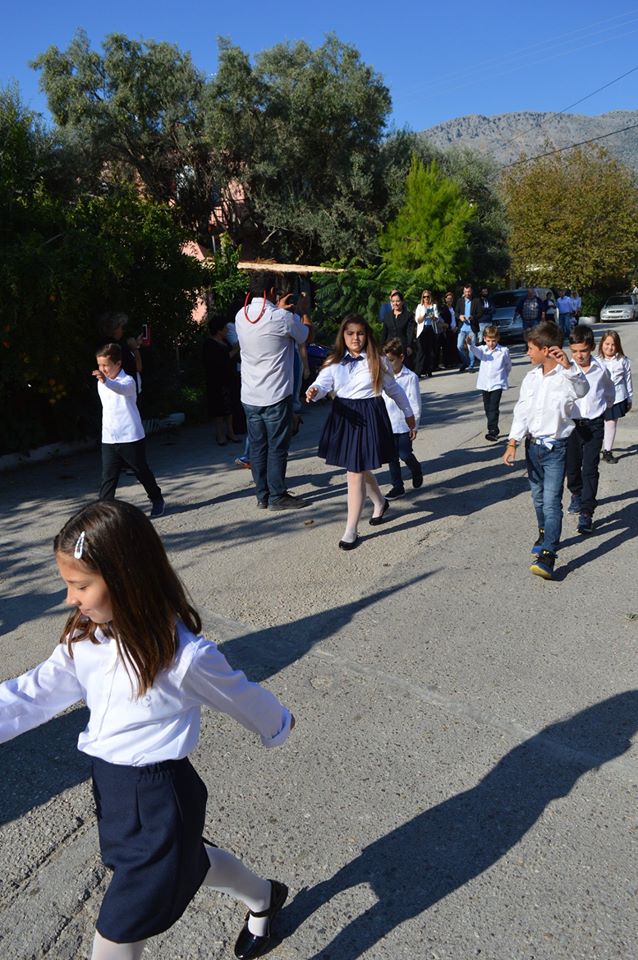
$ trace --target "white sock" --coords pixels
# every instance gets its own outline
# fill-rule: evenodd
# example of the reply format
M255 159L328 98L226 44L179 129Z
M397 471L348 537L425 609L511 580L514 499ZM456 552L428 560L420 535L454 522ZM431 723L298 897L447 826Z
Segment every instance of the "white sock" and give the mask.
M222 849L206 846L206 851L210 864L210 868L202 884L244 902L250 911L261 912L271 906L272 888L269 881L261 878L246 867L240 860L230 853ZM265 934L269 918L255 918L251 916L248 924L250 932L260 936Z
M356 527L352 528L352 527L347 526L341 540L347 543L351 543L356 540L358 535L358 531Z
M613 420L609 420L604 422L604 438L603 449L607 452L611 452L615 439L617 425L617 421Z
M104 939L96 929L94 939L91 960L137 960L141 957L146 941L144 940L131 943L118 943Z

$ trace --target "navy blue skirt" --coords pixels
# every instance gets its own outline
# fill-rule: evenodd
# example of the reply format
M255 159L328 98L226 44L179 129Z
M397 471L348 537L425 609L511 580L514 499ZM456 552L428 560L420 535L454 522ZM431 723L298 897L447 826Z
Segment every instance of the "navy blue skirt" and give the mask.
M93 787L96 806L100 847L103 862L114 871L95 925L102 936L114 942L130 943L162 933L178 920L201 885L210 865L202 840L207 794L205 786L187 758L137 767L117 765L93 757Z
M336 397L333 401L330 414L324 426L318 449L318 455L325 460L327 464L343 467L348 471L359 472L376 469L395 458L396 454L392 429L384 400L380 396L367 399L353 399Z
M604 412L604 420L607 421L616 420L624 417L628 410L629 404L628 400L625 399L614 404Z

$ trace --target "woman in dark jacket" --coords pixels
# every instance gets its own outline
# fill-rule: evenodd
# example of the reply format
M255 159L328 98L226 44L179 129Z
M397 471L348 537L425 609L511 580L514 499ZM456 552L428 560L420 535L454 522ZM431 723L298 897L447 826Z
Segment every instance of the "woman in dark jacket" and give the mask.
M413 314L406 307L401 293L395 290L390 298L391 308L391 313L385 315L382 324L382 330L381 341L382 345L394 338L399 338L402 343L406 364L409 368L413 369L413 360L415 329L415 322Z

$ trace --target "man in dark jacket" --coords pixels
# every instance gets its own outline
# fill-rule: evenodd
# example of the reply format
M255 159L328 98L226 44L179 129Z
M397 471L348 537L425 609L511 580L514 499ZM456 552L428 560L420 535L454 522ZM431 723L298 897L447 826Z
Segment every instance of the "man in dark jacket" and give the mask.
M474 355L465 344L465 339L469 333L473 333L477 344L480 327L480 319L483 313L483 303L481 299L474 296L471 284L465 284L463 290L463 295L457 300L456 309L457 323L459 327L457 342L457 348L461 363L460 372L466 370L473 371L475 363Z

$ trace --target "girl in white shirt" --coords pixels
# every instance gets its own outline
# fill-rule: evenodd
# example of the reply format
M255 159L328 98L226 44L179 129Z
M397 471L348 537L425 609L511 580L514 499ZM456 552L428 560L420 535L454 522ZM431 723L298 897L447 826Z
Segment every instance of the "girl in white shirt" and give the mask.
M336 394L319 443L318 453L329 464L343 467L347 470L348 504L346 528L338 547L349 551L358 545L358 525L367 493L373 504L373 514L369 522L373 526L380 525L389 506L388 500L383 497L372 471L395 457L393 432L381 393L385 391L403 411L410 431L415 431L416 423L409 400L395 379L385 358L381 357L372 330L362 316L352 314L345 317L338 332L334 349L306 393L307 402L317 401L333 390Z
M623 351L620 336L616 331L608 330L603 333L599 343L598 354L611 377L615 390L614 404L604 412L604 433L603 448L601 456L604 462L615 464L618 460L612 453L617 427L617 421L631 409L633 397L631 363Z
M248 906L249 913L234 950L237 958L255 957L269 940L272 920L287 898L287 886L260 878L229 853L203 841L207 789L186 757L198 741L201 704L226 713L260 737L267 748L284 743L295 721L271 693L248 680L241 671L233 671L216 646L200 635L201 623L150 521L136 508L120 501L102 501L87 506L68 521L54 542L55 559L67 589L67 603L74 607L56 649L47 660L19 678L0 684L0 743L43 723L82 698L90 710L89 724L79 737L78 748L90 756L102 859L114 871L97 919L91 960L138 960L147 938L163 932L179 919L201 884L232 894Z

